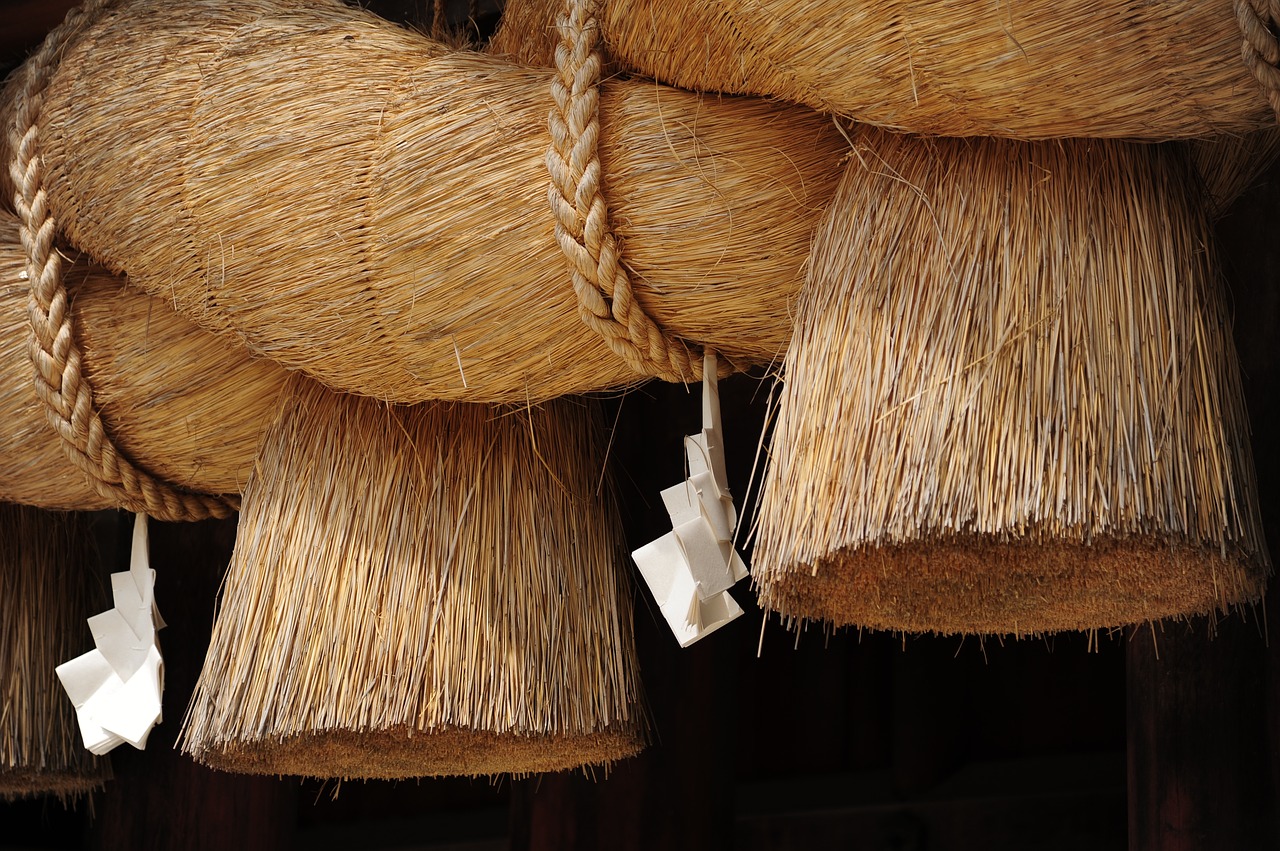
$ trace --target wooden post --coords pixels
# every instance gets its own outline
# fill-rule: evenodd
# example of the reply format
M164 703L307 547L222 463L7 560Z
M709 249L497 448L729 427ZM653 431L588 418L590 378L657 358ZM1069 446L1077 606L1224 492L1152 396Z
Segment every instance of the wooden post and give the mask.
M1271 778L1266 697L1269 660L1259 620L1236 618L1219 624L1216 636L1210 637L1206 619L1139 627L1131 633L1127 650L1130 851L1194 851L1207 848L1259 849L1280 847L1280 827L1277 823L1276 794Z
M1223 618L1214 629L1206 619L1140 627L1132 632L1127 650L1129 833L1131 851L1178 851L1209 848L1238 849L1280 848L1280 637L1280 597L1273 582L1264 605ZM1280 318L1280 248L1274 236L1280 221L1280 167L1274 167L1259 187L1241 199L1218 225L1219 246L1228 278L1231 303L1235 306L1235 334L1250 415L1263 516L1273 558L1280 550L1280 443L1276 442L1274 425L1280 413L1280 350L1275 341L1275 327Z

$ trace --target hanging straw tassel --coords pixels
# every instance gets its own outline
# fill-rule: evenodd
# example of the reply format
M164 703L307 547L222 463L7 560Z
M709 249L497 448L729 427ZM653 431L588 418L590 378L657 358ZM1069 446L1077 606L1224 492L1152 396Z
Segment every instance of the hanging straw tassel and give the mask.
M0 716L0 799L48 794L71 800L97 788L110 778L110 763L89 753L81 744L75 713L55 674L55 667L86 649L85 619L99 610L106 594L94 576L88 523L82 518L0 503L0 690L4 691Z
M188 490L212 494L239 493L248 478L260 439L271 419L287 376L283 369L267 361L251 359L247 351L192 325L162 300L125 287L123 281L86 262L77 262L65 272L71 295L74 332L84 353L83 367L112 436L131 458L164 479ZM48 508L90 510L113 506L64 455L35 395L28 353L27 288L16 220L0 213L0 316L8 318L0 329L0 445L0 499Z
M388 400L536 401L566 393L633 383L644 379L583 324L546 201L552 71L522 68L491 57L454 51L336 1L192 0L184 4L139 0L106 12L66 43L42 97L38 146L50 208L69 241L205 327L241 339L256 352L340 389ZM810 111L761 100L708 98L644 82L610 81L601 98L600 154L615 228L642 307L670 335L711 346L734 363L769 362L786 345L787 304L777 293L798 290L814 224L835 186L841 143L832 123Z
M182 748L206 764L234 771L336 777L384 778L550 771L623 759L641 749L643 732L624 558L615 511L596 494L602 473L598 425L582 402L560 401L525 410L440 403L400 408L338 394L299 380L288 392L246 490L236 544L206 662L182 733Z
M1085 136L1171 139L1246 132L1274 124L1267 93L1241 60L1242 31L1230 1L1149 3L1138 0L1063 0L1059 2L958 0L946 4L916 0L868 0L853 7L845 0L712 0L681 4L663 0L605 0L600 17L608 47L620 66L676 86L701 91L767 95L893 129L942 136L984 135L1032 139ZM503 14L526 32L528 21L546 21L563 0L509 0ZM495 49L530 61L538 52L507 33L504 25L495 37Z
M1028 144L986 140L927 140L856 130L848 169L819 237L798 313L762 499L754 564L762 606L791 620L814 619L890 630L1021 634L1110 626L1217 609L1258 598L1268 572L1237 366L1210 250L1211 236L1184 149L1098 141Z

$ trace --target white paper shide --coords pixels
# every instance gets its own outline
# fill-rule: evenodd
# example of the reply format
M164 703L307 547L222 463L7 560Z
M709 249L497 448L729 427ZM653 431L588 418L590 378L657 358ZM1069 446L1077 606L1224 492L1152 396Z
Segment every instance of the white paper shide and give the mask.
M679 644L684 648L743 614L728 590L749 573L732 544L737 516L728 490L721 432L715 353L707 353L704 358L703 403L703 430L684 439L689 475L685 481L660 493L674 530L631 554Z
M155 571L149 567L146 515L138 514L135 519L129 571L111 574L114 609L87 619L96 648L57 667L56 672L75 707L85 747L99 756L126 742L141 750L152 728L161 721L161 696L163 688L163 665L155 632L164 626L154 602Z

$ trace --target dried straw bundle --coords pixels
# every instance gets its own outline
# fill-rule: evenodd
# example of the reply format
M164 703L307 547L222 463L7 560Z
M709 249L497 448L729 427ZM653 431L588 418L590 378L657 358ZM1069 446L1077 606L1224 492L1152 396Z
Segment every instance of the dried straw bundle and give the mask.
M1022 634L1108 626L1210 610L1258 598L1269 570L1257 508L1253 467L1235 357L1209 246L1211 238L1184 148L1107 142L1019 143L994 140L925 140L858 131L848 170L818 237L809 279L802 295L764 490L754 565L761 603L786 617L893 630Z
M432 398L521 401L634 382L639 377L582 323L547 201L551 73L446 48L337 2L195 0L181 4L143 0L104 14L66 47L44 96L39 141L51 206L72 242L207 328L240 336L255 351L340 389L400 402ZM834 187L840 139L828 120L804 110L759 100L707 98L647 83L617 82L603 93L601 156L613 217L642 306L671 334L710 344L738 363L769 361L786 345L787 294L797 291L814 224Z
M246 480L262 435L275 410L287 374L269 361L253 360L243 348L198 329L160 300L123 286L122 281L87 263L76 263L68 272L76 334L84 353L84 370L95 389L96 399L116 441L131 458L167 480L188 489L208 493L238 493ZM0 215L0 315L7 319L0 331L0 427L0 499L50 508L87 510L110 507L81 471L68 461L36 398L28 353L27 290L16 224L10 215Z
M81 518L0 503L0 690L4 691L0 716L0 800L47 793L70 799L100 787L110 776L110 763L89 753L81 744L75 712L55 674L55 667L83 652L87 634L84 619L100 610L106 595L93 576L88 524Z
M393 408L301 382L292 385L245 492L237 542L209 652L183 732L182 748L204 763L235 771L363 778L548 771L617 760L640 750L643 733L626 577L615 512L596 495L602 462L597 424L582 402L557 401L540 408L510 410L445 403Z
M892 129L948 136L986 135L1031 139L1086 136L1167 139L1243 133L1275 123L1266 94L1241 59L1242 35L1231 0L1178 0L1154 4L1140 0L1070 0L1054 3L1020 0L998 4L974 0L947 3L895 0L850 4L844 0L713 0L684 4L660 0L602 0L601 22L611 55L624 67L686 89L773 96ZM538 65L548 54L525 34L544 33L566 0L510 0L492 49Z

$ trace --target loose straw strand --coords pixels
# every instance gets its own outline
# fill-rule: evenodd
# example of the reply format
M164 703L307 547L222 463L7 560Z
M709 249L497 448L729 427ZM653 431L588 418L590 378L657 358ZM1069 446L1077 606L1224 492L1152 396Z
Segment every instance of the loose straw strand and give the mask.
M30 288L28 311L32 332L28 350L35 370L35 390L43 405L48 420L60 436L68 458L91 477L98 492L128 509L166 520L189 520L228 516L236 509L234 498L182 493L133 466L115 447L94 407L92 389L81 368L81 353L74 337L69 301L62 277L62 259L53 242L58 228L42 184L42 163L37 153L38 125L45 88L70 37L82 27L93 21L112 0L91 0L67 15L28 62L27 76L17 98L14 123L9 130L14 156L10 166Z
M552 82L553 107L548 118L552 142L546 158L551 180L548 196L556 220L555 235L572 268L572 277L582 320L637 372L672 381L701 380L701 352L679 339L669 338L635 300L629 276L621 261L621 249L610 225L606 200L601 186L602 170L599 154L599 86L603 61L599 47L600 25L596 15L598 0L569 0L557 22L562 37L556 49L556 72Z
M1244 63L1261 85L1276 116L1280 119L1280 48L1274 28L1280 25L1280 0L1235 0L1236 18L1243 36L1241 53Z

